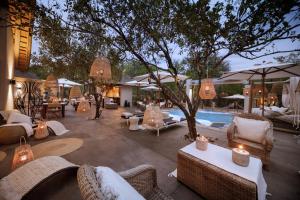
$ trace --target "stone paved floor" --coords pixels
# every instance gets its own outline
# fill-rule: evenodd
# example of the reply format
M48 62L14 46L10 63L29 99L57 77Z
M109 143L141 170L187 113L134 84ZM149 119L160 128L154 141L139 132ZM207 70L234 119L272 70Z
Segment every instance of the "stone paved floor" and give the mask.
M183 139L183 135L187 133L187 127L183 126L175 127L162 131L160 136L156 137L155 133L146 130L134 131L129 131L124 120L120 119L120 115L124 110L122 107L117 110L104 110L100 120L87 120L86 116L76 114L70 106L66 113L66 117L59 120L71 131L63 136L51 136L44 140L38 141L30 139L29 143L32 145L49 140L66 137L75 137L82 138L84 142L83 146L76 151L62 157L79 165L85 163L95 166L103 165L108 166L117 171L121 171L146 163L154 165L158 173L158 183L161 188L175 199L181 200L198 199L203 199L198 195L172 177L168 177L169 173L176 168L176 152L182 147L189 143ZM268 185L268 191L273 195L267 199L300 199L300 176L297 172L300 168L300 146L293 137L293 135L279 132L275 132L276 143L271 155L271 164L270 171L264 171L264 176ZM16 145L0 146L0 150L5 151L8 155L4 161L0 162L0 177L7 175L10 171L12 156L13 151ZM66 199L66 190L68 194L68 199L80 199L79 192L75 180L67 187L62 189L60 193L53 195L52 199ZM198 131L202 134L217 137L216 144L226 147L226 134L225 130L219 131L198 127Z

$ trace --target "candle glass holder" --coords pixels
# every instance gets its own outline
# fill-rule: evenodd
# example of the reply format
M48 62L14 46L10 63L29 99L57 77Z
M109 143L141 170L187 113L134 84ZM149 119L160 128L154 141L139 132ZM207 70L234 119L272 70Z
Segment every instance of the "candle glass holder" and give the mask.
M208 146L208 141L206 137L202 136L198 136L196 139L196 148L203 151L206 151Z
M245 167L247 167L249 165L250 157L250 153L242 148L240 147L238 148L233 148L232 151L232 161L238 165Z

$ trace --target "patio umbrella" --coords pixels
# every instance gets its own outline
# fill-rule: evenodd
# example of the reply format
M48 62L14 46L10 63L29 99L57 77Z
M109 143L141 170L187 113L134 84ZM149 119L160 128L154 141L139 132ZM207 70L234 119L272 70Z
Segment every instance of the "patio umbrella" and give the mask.
M152 73L163 83L175 82L176 81L173 76L169 73L164 71L156 71ZM145 81L155 82L155 80L151 79L149 73L146 74L134 77L134 79L138 81L138 82ZM185 81L188 77L184 75L178 74L177 76L177 80Z
M264 109L265 89L264 91L265 85L265 80L268 79L272 79L289 77L300 76L300 66L295 64L289 63L284 63L280 64L268 63L270 64L266 64L257 66L253 66L249 68L246 68L242 70L233 71L229 72L225 72L219 79L220 80L249 80L247 81L254 80L262 80L262 96L263 104L262 115L264 115ZM252 106L250 102L250 111ZM251 93L251 97L252 99L252 95Z
M123 84L126 85L136 87L137 97L138 100L139 98L139 87L145 87L150 85L149 82L146 82L142 81L138 82L137 80L134 80L126 82Z
M78 83L77 83L73 81L69 80L65 78L59 78L58 81L59 86L62 87L62 98L64 98L64 88L66 87L79 86L82 84Z
M142 88L140 89L147 91L157 91L158 93L158 99L160 99L160 94L161 88L157 87L152 85L153 86L150 86Z

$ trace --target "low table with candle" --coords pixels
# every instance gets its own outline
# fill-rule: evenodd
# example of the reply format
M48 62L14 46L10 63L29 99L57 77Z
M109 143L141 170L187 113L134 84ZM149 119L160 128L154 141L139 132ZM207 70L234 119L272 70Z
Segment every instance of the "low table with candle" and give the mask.
M265 200L267 186L262 173L262 164L261 160L250 156L250 161L247 167L240 166L232 162L232 150L209 143L206 151L201 151L196 148L196 142L193 142L178 151L177 158L177 179L181 182L200 194L207 199L222 199L241 200L239 199L248 200Z

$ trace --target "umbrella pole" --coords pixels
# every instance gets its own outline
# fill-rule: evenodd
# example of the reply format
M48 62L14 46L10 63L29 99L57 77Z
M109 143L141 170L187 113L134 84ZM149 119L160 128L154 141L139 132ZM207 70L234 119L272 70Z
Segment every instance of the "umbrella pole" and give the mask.
M249 96L250 94L249 99L248 113L252 113L252 109L253 97L253 81L249 81L251 82L250 85L250 93Z
M263 86L262 91L262 96L263 94L262 99L262 104L263 102L262 109L262 116L264 116L264 108L265 94L265 71L263 68L262 81L262 88Z

